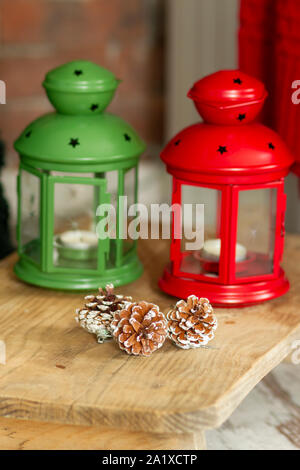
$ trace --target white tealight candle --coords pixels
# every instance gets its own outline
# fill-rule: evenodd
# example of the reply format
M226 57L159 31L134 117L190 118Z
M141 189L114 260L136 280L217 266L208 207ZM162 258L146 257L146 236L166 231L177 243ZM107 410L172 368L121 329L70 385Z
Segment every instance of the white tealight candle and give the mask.
M209 259L210 260L217 261L220 259L221 245L221 239L211 239L204 242L202 253L203 258ZM247 256L247 248L242 245L238 243L236 245L236 254L235 258L236 262L239 262L245 260Z
M59 239L62 244L67 247L78 250L84 249L88 249L96 247L98 243L98 239L96 233L90 231L82 230L73 230L71 231L67 231L59 235Z

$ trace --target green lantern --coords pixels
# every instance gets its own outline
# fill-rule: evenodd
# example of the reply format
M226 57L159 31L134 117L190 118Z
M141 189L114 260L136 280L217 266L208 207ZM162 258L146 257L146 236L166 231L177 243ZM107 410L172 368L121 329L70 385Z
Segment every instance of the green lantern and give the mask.
M20 155L20 168L18 178L18 217L17 232L19 259L14 271L21 280L40 286L60 289L83 290L100 287L111 281L117 286L131 282L142 274L142 266L137 256L137 241L126 238L125 213L126 195L128 205L137 202L138 159L146 146L130 125L118 117L104 111L112 99L119 82L112 73L88 61L73 61L48 72L43 84L49 99L57 111L40 117L29 125L15 142L15 147ZM99 237L99 223L104 228L107 214L98 209L104 204L110 204L116 221L116 231L107 237Z

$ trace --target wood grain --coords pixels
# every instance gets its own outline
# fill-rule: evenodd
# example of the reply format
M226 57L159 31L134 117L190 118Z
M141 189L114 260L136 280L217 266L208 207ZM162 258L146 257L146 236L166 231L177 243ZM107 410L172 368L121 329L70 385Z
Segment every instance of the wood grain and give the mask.
M0 450L132 450L191 450L204 450L206 446L204 432L200 432L196 434L159 434L139 432L133 432L126 430L118 430L111 428L100 427L65 425L60 424L0 418Z
M78 327L74 320L74 309L82 304L82 294L74 294L41 289L26 285L15 278L12 268L16 258L15 254L0 264L1 307L0 340L5 341L7 350L7 364L0 366L0 416L5 417L87 426L91 425L158 433L191 433L220 426L231 414L252 388L290 352L292 341L300 330L300 236L289 236L287 240L286 269L292 284L291 290L285 297L253 307L241 309L215 309L220 323L211 349L183 351L168 343L150 358L129 357L112 342L101 345L97 344L95 338ZM135 283L117 290L138 299L145 299L159 304L164 312L175 300L161 292L157 286L157 281L168 258L168 242L151 240L140 242L140 254L145 267L145 274Z

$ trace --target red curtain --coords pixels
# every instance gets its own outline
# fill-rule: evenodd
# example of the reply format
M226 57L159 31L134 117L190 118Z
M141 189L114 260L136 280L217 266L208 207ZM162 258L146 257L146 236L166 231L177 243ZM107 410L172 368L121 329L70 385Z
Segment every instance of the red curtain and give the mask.
M293 80L300 80L300 0L241 0L240 15L239 46L239 62L241 70L263 80L269 93L263 117L264 122L279 132L296 156L300 159L300 105L293 104L291 98L293 92L292 85Z

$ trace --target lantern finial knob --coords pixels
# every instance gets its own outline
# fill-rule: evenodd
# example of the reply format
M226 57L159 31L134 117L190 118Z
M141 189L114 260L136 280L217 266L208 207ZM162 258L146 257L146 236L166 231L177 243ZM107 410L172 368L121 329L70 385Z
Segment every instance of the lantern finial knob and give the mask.
M255 119L261 110L267 95L267 93L263 83L256 79L238 70L224 70L212 74L196 82L188 93L188 97L192 99L198 111L205 121L209 123L225 125L236 125L247 124Z

